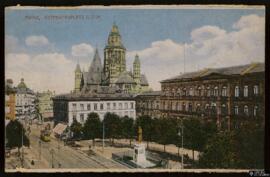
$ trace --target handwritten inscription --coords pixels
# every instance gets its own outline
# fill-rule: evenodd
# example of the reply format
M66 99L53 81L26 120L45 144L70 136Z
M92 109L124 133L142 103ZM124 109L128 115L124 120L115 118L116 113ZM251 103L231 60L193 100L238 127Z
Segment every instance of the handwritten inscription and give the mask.
M42 19L47 20L53 21L66 20L93 20L97 19L95 20L102 18L98 15L52 15L38 16L32 15L29 15L25 16L25 19L30 20L37 21L44 20Z

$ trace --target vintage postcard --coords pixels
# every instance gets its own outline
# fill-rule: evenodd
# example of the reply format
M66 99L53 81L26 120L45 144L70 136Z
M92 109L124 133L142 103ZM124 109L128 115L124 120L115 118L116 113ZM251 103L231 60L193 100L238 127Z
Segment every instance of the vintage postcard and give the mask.
M85 171L90 172L125 171L131 172L146 171L158 172L167 171L204 171L247 172L252 169L264 169L265 81L265 6L186 6L177 5L173 6L106 6L52 7L15 6L5 8L5 172L27 172Z

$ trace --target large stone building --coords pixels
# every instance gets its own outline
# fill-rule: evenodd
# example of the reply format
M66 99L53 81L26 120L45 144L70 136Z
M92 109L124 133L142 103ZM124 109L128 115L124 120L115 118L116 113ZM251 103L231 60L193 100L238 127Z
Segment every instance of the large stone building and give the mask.
M16 114L15 98L16 100L16 92L13 86L13 81L11 79L7 79L6 81L5 92L5 119L14 120L16 115L15 112Z
M26 86L26 85L23 78L22 77L21 81L15 89L16 93L16 118L34 118L35 106L35 102L36 96L34 92Z
M49 90L44 92L38 93L37 94L38 103L39 113L40 113L44 121L48 120L53 117L53 103L52 98L55 94L55 92L49 91Z
M108 112L114 113L121 117L126 116L131 117L135 119L136 115L135 104L135 100L131 94L125 93L118 93L112 88L106 86L104 87L99 87L96 92L75 94L74 93L68 94L58 95L53 98L53 106L54 118L55 124L60 123L64 123L70 126L74 119L83 124L87 119L88 115L92 112L96 112L99 116L102 121L105 114Z
M136 55L133 64L133 71L126 71L126 49L122 42L121 36L119 32L118 27L114 24L108 38L107 44L104 49L104 61L103 66L97 49L96 50L92 62L89 67L88 71L82 71L78 63L75 70L75 86L74 90L76 94L81 91L86 92L94 92L101 86L105 86L116 87L118 90L130 93L138 93L150 90L148 82L145 75L141 73L141 67L139 57L140 56Z
M262 63L253 63L246 65L222 68L210 68L195 72L186 73L172 78L161 81L161 93L154 96L156 97L151 96L151 93L138 95L136 99L137 101L137 114L155 115L158 111L159 117L177 117L181 118L186 117L197 117L208 120L215 120L219 128L226 129L237 128L245 121L251 121L263 123L265 116L265 94L264 90L265 84L265 65Z

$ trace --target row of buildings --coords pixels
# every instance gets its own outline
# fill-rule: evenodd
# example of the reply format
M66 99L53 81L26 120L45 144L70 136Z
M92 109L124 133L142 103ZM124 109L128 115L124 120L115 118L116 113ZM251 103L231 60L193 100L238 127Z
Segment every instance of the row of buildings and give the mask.
M192 117L207 121L215 121L219 128L226 129L236 128L246 121L255 121L264 122L265 101L264 90L265 67L264 63L253 63L245 65L222 68L210 68L194 72L185 73L181 75L161 81L161 91L152 91L149 86L145 75L141 74L139 56L136 54L133 66L133 72L126 72L125 48L122 43L118 28L114 23L108 38L108 42L104 50L104 63L103 67L97 50L91 63L88 72L82 71L78 63L75 70L75 87L73 93L58 95L53 98L54 119L55 123L64 122L71 126L74 119L82 123L86 120L89 112L97 112L102 120L106 112L113 112L120 116L129 116L135 118L142 115L147 115L158 118L164 117L179 118L187 118Z
M161 91L148 92L141 94L136 97L136 104L137 116L144 115L148 115L152 117L160 117L183 118L194 117L205 120L211 121L215 121L220 128L229 130L233 128L237 128L246 121L253 122L259 121L263 126L265 115L265 65L262 63L253 63L246 65L222 68L210 68L195 72L186 73L172 78L161 81Z
M26 118L29 119L33 119L37 118L36 114L37 110L43 118L53 118L52 98L55 94L54 92L48 91L41 93L35 93L34 91L27 87L25 83L23 78L22 78L20 83L15 87L14 88L12 79L7 79L6 81L5 92L5 115L6 119L12 120L17 119L22 119Z

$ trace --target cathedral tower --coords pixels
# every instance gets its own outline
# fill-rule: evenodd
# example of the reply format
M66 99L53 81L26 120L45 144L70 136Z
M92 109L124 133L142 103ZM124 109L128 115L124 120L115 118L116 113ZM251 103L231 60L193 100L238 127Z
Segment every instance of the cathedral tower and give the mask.
M121 36L119 32L118 28L114 23L113 25L108 38L107 44L104 50L104 72L108 79L109 84L111 84L115 82L115 78L119 76L122 72L126 71L126 61L125 56L126 50L122 43Z
M75 71L75 90L74 88L75 93L76 93L80 92L81 88L82 84L81 86L82 76L82 72L79 64L77 64Z
M133 75L134 81L138 84L136 85L140 85L141 75L140 67L140 63L139 56L136 54L133 64Z

